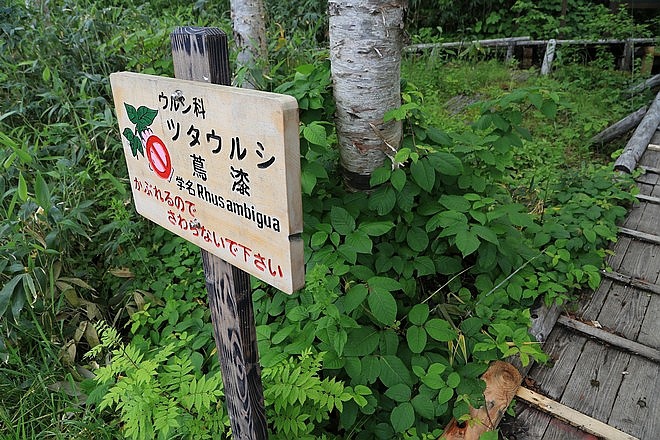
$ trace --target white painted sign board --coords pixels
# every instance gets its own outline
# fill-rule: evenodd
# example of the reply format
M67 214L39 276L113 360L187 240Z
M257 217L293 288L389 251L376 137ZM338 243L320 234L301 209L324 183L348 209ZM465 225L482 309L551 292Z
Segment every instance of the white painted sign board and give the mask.
M224 260L289 294L304 285L303 243L301 238L302 224L298 119L298 107L295 98L285 95L155 76L123 72L111 74L110 80L136 209L140 214Z

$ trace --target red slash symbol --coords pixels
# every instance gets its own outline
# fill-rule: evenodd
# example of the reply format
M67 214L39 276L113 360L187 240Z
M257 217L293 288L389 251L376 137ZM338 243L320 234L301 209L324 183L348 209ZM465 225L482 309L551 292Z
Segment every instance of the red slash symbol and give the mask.
M146 156L154 172L160 177L168 180L172 172L172 166L169 153L166 147L160 138L152 134L147 140L146 145Z

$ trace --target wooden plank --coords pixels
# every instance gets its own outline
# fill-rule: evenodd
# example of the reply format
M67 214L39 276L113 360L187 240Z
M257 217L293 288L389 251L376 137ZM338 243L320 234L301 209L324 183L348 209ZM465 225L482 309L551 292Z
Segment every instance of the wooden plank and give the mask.
M223 383L233 438L248 440L268 439L263 392L260 375L256 334L249 274L202 249L202 257L216 346L221 364ZM171 35L175 74L178 78L229 85L230 73L226 35L220 29L181 27L174 30Z
M620 228L619 231L620 233L636 239L644 241L655 244L660 244L660 236L643 232L638 231L626 228Z
M599 440L599 437L581 430L579 428L559 419L560 418L551 417L545 433L539 440Z
M635 197L641 201L644 201L648 203L659 204L660 204L660 198L658 197L649 196L644 194L637 194Z
M561 402L583 413L600 420L607 420L613 406L622 378L622 373L628 364L631 354L613 349L605 349L602 344L588 339L584 345L583 350L571 376L569 384L565 389L561 398Z
M640 167L645 173L650 174L660 174L660 168L652 167L642 166Z
M607 272L609 271L601 271L601 275L605 277L616 281L625 285L631 286L644 291L653 293L660 294L660 285L654 284L642 279L626 275L616 272Z
M623 381L607 423L612 426L643 439L656 439L660 430L660 419L658 411L660 407L660 370L657 364L640 357L632 357L626 369L623 373Z
M651 296L641 328L637 338L637 342L656 349L660 349L660 321L658 318L660 315L660 295L651 295Z
M517 392L516 396L540 409L589 433L609 440L638 440L637 438L619 430L600 421L579 412L567 406L546 397L524 387L520 387Z
M560 316L558 322L563 325L595 338L616 347L647 358L655 362L660 362L660 351L627 339L581 322L564 316Z
M660 205L646 202L643 213L637 227L630 228L636 230L643 231L649 234L660 235L660 221L657 220L660 218ZM660 184L653 189L652 196L660 195ZM623 226L627 228L627 225Z
M585 319L590 320L597 320L601 310L606 301L613 283L613 281L609 279L601 279L601 282L599 286L593 294L582 299L579 311L579 315Z
M535 365L530 372L527 377L538 385L543 393L554 399L560 399L573 373L576 364L580 357L587 340L582 334L572 332L561 326L556 326L547 341L543 347L544 351L551 356L551 364L547 366L543 365Z
M612 267L618 272L630 275L634 277L644 279L655 283L658 277L660 261L657 257L658 251L657 247L646 242L621 236L618 241L630 240L630 242L620 264L617 268Z
M553 417L546 413L537 409L523 401L518 400L515 405L516 413L514 425L515 440L537 440L542 439L545 432L549 424Z
M628 339L635 341L641 326L649 300L649 296L644 292L631 287L619 284L613 284L610 289L608 296L599 313L595 320L599 322L601 326L611 332Z
M649 144L647 148L650 151L656 151L656 152L660 151L660 145L656 144Z

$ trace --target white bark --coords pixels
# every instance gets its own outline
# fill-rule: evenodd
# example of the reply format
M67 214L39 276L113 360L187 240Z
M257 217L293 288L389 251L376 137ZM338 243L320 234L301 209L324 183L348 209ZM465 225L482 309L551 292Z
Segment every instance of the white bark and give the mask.
M257 80L254 76L254 72L258 71L260 63L264 63L267 58L267 51L265 25L265 11L263 0L230 0L231 15L233 27L234 39L238 49L238 53L236 62L239 69L245 67L247 70L245 78L246 82L242 84L242 87L254 89L257 88Z
M329 0L329 28L331 68L336 106L336 122L341 160L347 185L355 189L368 189L368 178L374 170L383 164L386 154L392 155L400 145L402 134L402 123L398 121L383 122L383 114L401 105L400 90L400 68L404 19L406 0Z

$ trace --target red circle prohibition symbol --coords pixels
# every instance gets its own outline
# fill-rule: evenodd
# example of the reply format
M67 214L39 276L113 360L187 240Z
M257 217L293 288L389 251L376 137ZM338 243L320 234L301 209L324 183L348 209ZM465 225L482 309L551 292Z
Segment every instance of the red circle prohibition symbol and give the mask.
M166 147L160 138L152 134L147 140L146 145L146 152L147 158L154 172L160 177L167 180L171 175L172 169L171 161L169 153Z

